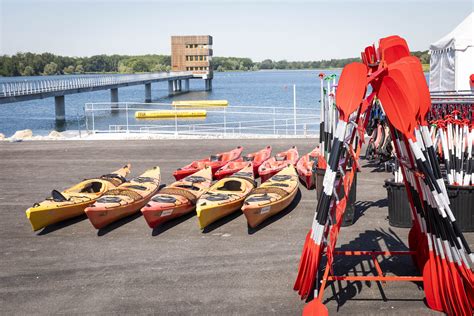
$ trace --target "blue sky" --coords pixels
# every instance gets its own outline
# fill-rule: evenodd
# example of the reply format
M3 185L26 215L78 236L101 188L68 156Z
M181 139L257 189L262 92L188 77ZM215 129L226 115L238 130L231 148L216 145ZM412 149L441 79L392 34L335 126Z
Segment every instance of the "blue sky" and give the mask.
M85 0L65 1L17 0L0 0L0 54L13 54L19 51L44 52L74 56L87 56L98 54L170 54L170 35L209 34L214 36L214 55L248 57L258 61L265 58L295 60L314 60L357 56L364 47L384 36L397 34L406 38L412 50L426 50L430 44L446 34L464 19L473 9L473 0L443 1L439 0L359 1L352 0L312 1L145 1L104 0L100 1Z

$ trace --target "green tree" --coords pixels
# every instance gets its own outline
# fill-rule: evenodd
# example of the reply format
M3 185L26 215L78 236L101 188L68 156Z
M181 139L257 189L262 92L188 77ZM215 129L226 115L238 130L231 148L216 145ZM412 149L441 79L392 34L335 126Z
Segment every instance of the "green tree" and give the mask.
M35 75L35 73L33 67L32 67L28 65L28 66L25 67L21 74L23 76L31 76Z
M64 74L70 74L74 73L75 67L73 65L69 65L69 66L64 68L63 71Z
M57 73L58 66L56 63L52 62L51 62L46 65L45 66L43 72L44 75L53 75Z
M75 71L75 72L80 74L84 73L84 66L83 68L82 64L78 64L77 66L76 64Z

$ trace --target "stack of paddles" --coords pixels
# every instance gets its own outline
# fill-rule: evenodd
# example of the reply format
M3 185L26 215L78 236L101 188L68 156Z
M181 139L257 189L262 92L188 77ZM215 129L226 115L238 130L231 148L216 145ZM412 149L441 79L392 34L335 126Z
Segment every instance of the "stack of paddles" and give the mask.
M323 186L323 194L318 203L311 230L307 235L300 262L297 280L294 287L302 297L306 298L314 287L319 285L315 281L321 261L321 257L324 251L328 260L327 267L331 267L334 248L336 242L340 217L341 203L345 203L345 199L338 200L334 183L336 173L347 161L347 155L357 158L357 152L360 141L353 137L346 141L347 130L352 128L353 134L357 134L350 125L357 125L358 132L363 132L365 114L373 102L374 95L378 98L387 117L408 196L413 220L413 226L409 234L409 246L413 254L414 262L422 273L426 300L430 308L452 315L472 315L474 302L474 281L472 266L474 258L450 208L450 204L438 159L434 148L427 117L431 104L431 99L420 62L417 58L410 55L406 41L398 36L392 36L380 40L378 49L373 46L368 46L362 54L363 63L353 63L346 66L343 70L336 93L336 105L339 112L339 120L332 144ZM304 313L316 315L328 314L319 296L305 307ZM453 181L465 181L458 170L461 164L454 163ZM463 127L453 139L458 141L458 147L465 148L460 135L466 135L467 128ZM352 172L347 172L342 180L346 193L351 183ZM373 92L364 99L369 84ZM336 213L335 222L329 214L331 210ZM456 127L449 126L448 130L456 132ZM346 155L346 159L340 160L341 155ZM356 154L351 154L355 146ZM459 152L457 160L462 159Z

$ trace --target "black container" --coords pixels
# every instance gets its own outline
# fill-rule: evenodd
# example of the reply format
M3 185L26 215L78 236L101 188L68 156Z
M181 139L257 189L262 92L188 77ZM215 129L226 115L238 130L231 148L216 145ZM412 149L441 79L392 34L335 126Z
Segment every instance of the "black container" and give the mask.
M395 179L387 179L384 186L387 190L388 200L388 209L389 225L391 226L405 228L412 228L412 223L411 212L407 194L406 189L404 183L398 183L393 180Z
M354 223L355 213L356 190L357 182L357 173L356 171L352 184L351 189L350 189L345 211L342 224L343 227L352 225ZM323 185L323 181L326 169L317 168L316 173L315 187L317 195L317 199L319 199L322 193ZM338 192L338 197L341 198L343 197L343 186L341 186ZM341 177L340 171L336 173L336 184Z
M446 184L446 187L450 202L451 209L460 229L465 232L474 232L474 186L458 186L450 185Z

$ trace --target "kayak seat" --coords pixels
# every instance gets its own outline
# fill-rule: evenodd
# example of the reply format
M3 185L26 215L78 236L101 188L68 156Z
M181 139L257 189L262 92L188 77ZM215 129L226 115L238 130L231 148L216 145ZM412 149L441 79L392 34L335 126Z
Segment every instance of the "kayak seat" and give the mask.
M213 162L221 161L222 160L222 156L220 155L211 155L210 157L210 161Z
M68 199L62 195L62 193L56 190L53 190L51 196L52 200L55 202L64 202L68 201Z
M147 187L139 185L128 185L126 186L122 186L125 188L129 189L133 189L141 191L147 190Z
M181 188L195 191L199 191L200 189L198 187L191 185L186 185L182 184L184 185L178 185L174 186L177 187Z
M253 195L246 199L245 203L247 204L253 202L258 202L269 201L271 200L271 196L270 196L266 193L265 193L261 195Z
M289 187L289 185L285 183L272 183L271 186L280 187Z
M228 191L242 191L242 186L241 188L242 183L240 181L234 180L230 180L223 183L225 184L217 188L217 190Z
M100 182L91 182L86 186L82 188L79 192L80 193L96 193L101 191L102 187L102 183Z
M137 177L130 180L138 183L155 183L155 182L157 179L149 177Z
M275 160L278 161L285 161L286 160L286 156L275 156Z
M189 176L184 179L184 180L190 182L195 183L199 183L207 181L205 180L207 179L201 176Z
M100 198L95 202L102 203L119 203L123 200L120 197L116 196L104 196Z
M177 201L175 197L167 195L155 195L151 200L155 202L162 203L175 203Z
M228 200L230 198L227 194L223 194L217 193L219 194L208 194L205 198L210 201L221 201Z
M310 154L309 159L309 161L313 161L317 163L318 163L319 157L315 156L311 156Z
M272 181L286 181L291 179L292 177L289 175L276 175L271 178Z
M243 161L248 162L246 161L250 162L254 160L255 156L244 156L243 159Z

